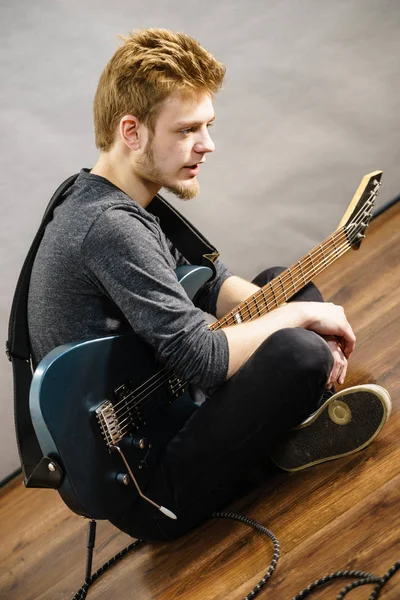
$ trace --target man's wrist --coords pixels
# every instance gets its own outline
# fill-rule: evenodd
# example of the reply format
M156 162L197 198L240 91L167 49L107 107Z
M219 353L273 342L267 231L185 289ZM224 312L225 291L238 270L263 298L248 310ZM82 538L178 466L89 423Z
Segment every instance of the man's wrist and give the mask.
M288 305L293 310L295 310L295 319L296 323L295 326L304 328L305 329L309 328L312 322L312 319L310 307L310 303L306 302L293 302Z

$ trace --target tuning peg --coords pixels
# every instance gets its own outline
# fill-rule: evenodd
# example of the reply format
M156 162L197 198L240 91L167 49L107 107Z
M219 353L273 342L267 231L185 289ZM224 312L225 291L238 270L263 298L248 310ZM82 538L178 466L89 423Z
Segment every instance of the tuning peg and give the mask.
M365 228L367 228L369 226L369 222L361 222L361 226Z
M360 233L358 233L357 236L358 239L362 239L365 238L365 235L364 235Z

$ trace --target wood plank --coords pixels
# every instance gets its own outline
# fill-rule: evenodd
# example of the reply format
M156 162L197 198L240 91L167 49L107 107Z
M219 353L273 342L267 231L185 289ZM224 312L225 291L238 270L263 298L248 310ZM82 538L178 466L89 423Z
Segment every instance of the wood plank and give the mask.
M376 441L363 452L295 474L274 473L254 491L230 507L255 519L274 531L281 543L282 554L276 573L258 597L276 600L289 600L294 594L320 576L337 569L354 568L373 571L381 575L400 557L399 487L400 479L400 451L397 432L400 426L400 389L399 366L400 312L398 296L400 276L400 204L396 204L373 222L360 250L355 254L351 251L317 278L317 282L327 300L343 304L357 335L357 346L351 360L346 386L364 382L379 382L391 392L394 410L391 419ZM93 586L88 595L91 600L102 600L119 597L147 600L241 600L265 573L272 555L272 545L267 539L240 524L221 520L211 520L179 540L166 544L149 544L125 558ZM54 491L25 489L17 478L1 491L0 520L2 534L0 587L1 597L10 600L47 600L70 599L83 580L85 558L86 522L69 511ZM94 564L95 569L132 540L105 522L99 522ZM396 574L385 590L381 598L392 600L400 597L400 574ZM313 594L312 600L334 598L340 584ZM349 596L355 600L367 598L371 589L358 589Z
M398 508L400 481L400 474L381 487L376 493L366 494L363 502L357 503L339 518L329 524L297 546L285 559L285 571L281 570L279 574L271 583L269 593L273 596L274 590L279 591L283 598L290 598L311 583L310 577L315 579L328 573L344 569L358 569L362 564L362 570L381 576L392 566L394 554L400 559L399 537L400 525L400 512ZM384 600L394 600L400 598L400 577L394 576L384 589ZM313 600L334 597L348 581L336 583L314 593ZM352 592L351 599L367 599L373 588L369 587ZM389 509L393 509L392 518L385 518ZM305 556L308 564L312 564L312 574L309 567L305 569ZM329 564L326 560L329 555Z

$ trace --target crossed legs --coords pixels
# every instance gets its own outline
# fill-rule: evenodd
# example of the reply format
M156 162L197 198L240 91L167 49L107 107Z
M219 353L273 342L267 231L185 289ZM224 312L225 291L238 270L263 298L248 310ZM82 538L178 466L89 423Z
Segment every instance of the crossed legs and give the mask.
M133 536L152 540L178 537L200 523L213 512L238 496L242 490L248 473L267 456L268 450L283 433L303 420L315 411L325 390L333 362L329 348L323 339L313 332L299 328L288 328L277 331L266 339L240 370L200 406L166 447L163 457L146 490L147 495L177 514L177 521L173 521L159 513L149 504L141 500L136 501L130 510L111 519L116 526ZM293 300L323 301L316 287L309 283ZM275 268L263 272L253 282L263 286L283 269Z

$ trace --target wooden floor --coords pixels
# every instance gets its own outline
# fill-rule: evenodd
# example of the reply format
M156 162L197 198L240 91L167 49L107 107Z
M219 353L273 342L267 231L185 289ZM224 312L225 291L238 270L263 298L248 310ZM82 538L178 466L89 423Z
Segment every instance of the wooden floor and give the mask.
M343 305L358 337L346 385L376 382L386 387L391 394L394 408L391 419L376 441L363 452L295 474L277 473L250 495L235 504L234 509L257 520L271 529L279 537L282 553L276 572L258 597L273 600L289 600L306 585L323 575L339 569L361 569L381 575L400 557L400 386L399 363L400 315L399 291L400 277L400 203L373 221L359 253L349 252L319 278L318 283L326 298ZM138 552L128 555L92 587L87 596L92 600L132 599L141 600L242 600L267 570L272 554L270 541L240 524L222 520L211 520L202 527L176 542L143 546ZM7 600L48 600L71 599L83 581L86 537L86 522L69 511L54 490L25 490L18 478L2 489L0 516L1 540L0 558L2 567L0 578L1 599ZM132 540L107 523L99 522L94 564L95 569ZM386 586L381 597L387 600L400 599L400 571ZM310 596L315 599L334 599L341 586L335 584ZM371 587L355 589L349 596L353 600L368 599Z

